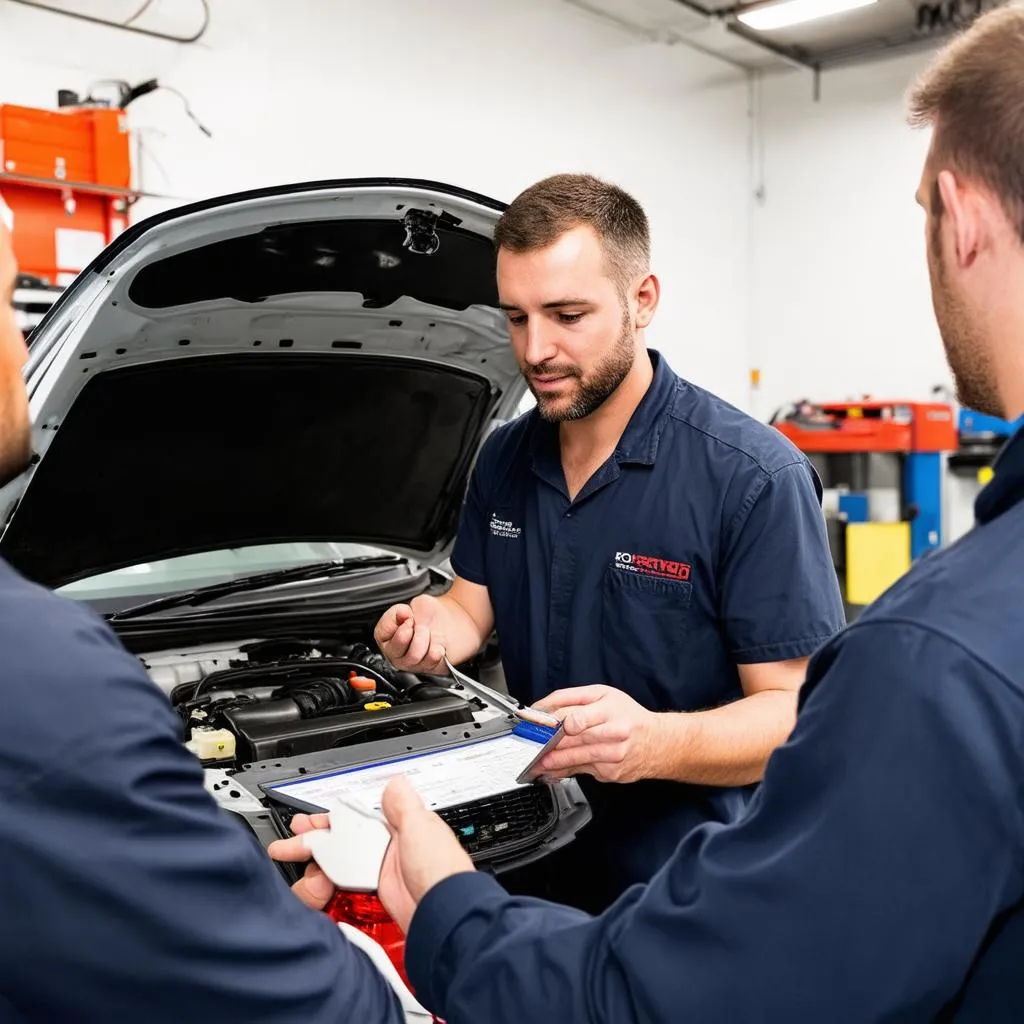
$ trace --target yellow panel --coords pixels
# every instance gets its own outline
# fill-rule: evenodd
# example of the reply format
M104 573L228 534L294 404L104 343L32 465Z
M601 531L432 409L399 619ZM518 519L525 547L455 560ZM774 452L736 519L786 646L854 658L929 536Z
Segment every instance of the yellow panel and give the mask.
M910 568L910 524L906 522L884 523L849 523L846 528L846 597L848 602L855 605L867 605L874 601Z

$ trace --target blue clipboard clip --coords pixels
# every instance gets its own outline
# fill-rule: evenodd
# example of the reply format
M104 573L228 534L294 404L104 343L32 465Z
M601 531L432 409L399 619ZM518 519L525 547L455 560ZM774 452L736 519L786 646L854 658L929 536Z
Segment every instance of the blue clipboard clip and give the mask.
M556 728L539 725L525 721L520 721L513 730L513 734L541 743L540 750L516 779L516 783L522 785L536 780L541 774L538 769L539 763L548 752L556 747L565 733L563 723L559 723Z

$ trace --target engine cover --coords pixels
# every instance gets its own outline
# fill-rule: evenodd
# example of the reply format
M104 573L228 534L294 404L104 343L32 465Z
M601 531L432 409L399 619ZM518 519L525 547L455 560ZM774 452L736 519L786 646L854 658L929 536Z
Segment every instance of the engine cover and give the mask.
M285 721L244 717L249 708L225 713L223 717L237 737L237 756L241 762L257 762L315 752L373 739L384 739L419 733L426 730L472 723L474 719L470 705L462 698L447 694L430 700L371 710L362 709L323 717Z
M169 695L182 720L187 738L205 763L241 764L291 757L372 740L399 738L433 729L473 723L473 706L433 679L397 670L363 643L347 644L292 640L247 644L226 666L177 685ZM225 750L220 759L208 752Z

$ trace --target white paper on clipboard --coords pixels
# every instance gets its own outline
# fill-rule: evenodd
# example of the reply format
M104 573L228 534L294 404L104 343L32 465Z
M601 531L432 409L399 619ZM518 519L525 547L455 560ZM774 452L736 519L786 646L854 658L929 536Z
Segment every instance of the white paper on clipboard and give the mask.
M424 754L411 754L407 757L275 785L267 789L319 807L336 798L356 799L368 807L379 810L382 793L390 779L404 773L430 809L438 810L525 787L531 783L517 783L516 779L536 756L541 746L536 740L514 733Z

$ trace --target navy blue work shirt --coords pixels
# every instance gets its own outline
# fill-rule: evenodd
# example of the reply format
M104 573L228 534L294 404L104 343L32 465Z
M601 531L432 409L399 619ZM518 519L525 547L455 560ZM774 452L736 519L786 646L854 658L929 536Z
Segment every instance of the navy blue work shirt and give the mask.
M471 482L451 565L462 578L488 587L509 691L529 703L559 688L599 683L614 685L652 711L698 711L742 698L737 665L806 657L844 626L844 612L820 503L820 482L805 456L778 432L676 375L659 353L651 351L654 377L610 458L570 501L561 464L557 426L545 423L535 409L498 430L485 443ZM566 851L558 868L568 878L587 872L586 890L608 900L632 882L647 881L688 830L706 820L731 821L743 808L750 789L709 787L658 781L603 785L584 775L581 779L595 818Z
M1024 1020L1024 450L1024 433L1018 433L998 459L994 479L978 497L975 529L951 547L924 558L880 600L813 657L791 740L774 753L745 817L729 826L710 824L693 831L647 886L635 886L599 918L543 902L509 897L492 877L474 873L451 877L428 892L412 921L405 962L422 1001L451 1024L511 1024L526 1020L667 1024L688 1021L769 1021L909 1024L930 1021L976 1024Z
M136 1020L156 1024L208 1021L229 1024L400 1023L405 1020L394 993L363 952L350 945L325 915L302 907L264 851L205 792L200 762L182 746L178 721L165 697L105 624L82 607L31 584L0 563L0 1022L93 1024Z

